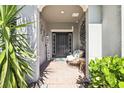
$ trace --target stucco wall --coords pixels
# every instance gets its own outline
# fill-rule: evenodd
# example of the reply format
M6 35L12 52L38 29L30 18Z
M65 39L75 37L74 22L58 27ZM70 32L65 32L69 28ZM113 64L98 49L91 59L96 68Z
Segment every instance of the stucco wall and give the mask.
M99 45L99 48L96 48L102 51L101 52L100 54L96 51L93 56L100 57L96 55L98 54L99 55L101 54L101 57L106 56L113 56L117 54L117 55L121 56L121 6L113 5L106 5L100 6L96 5L92 5L88 8L89 10L89 15L88 19L89 17L89 22L90 26L88 28L92 30L93 30L91 27L95 28L91 25L91 24L95 26L94 24L100 24L102 25L101 28L102 33L101 33L101 38L102 38L100 42L99 40L99 44L97 41L92 44L92 40L89 40L89 46L90 51L89 52L89 57L91 53L92 55L91 49L92 51L95 47L98 47ZM100 36L100 35L96 34L95 35L95 30L94 28L94 33L94 37L96 37ZM93 32L91 32L92 34L93 36ZM94 48L92 46L94 45ZM91 43L92 45L90 46ZM98 30L97 28L96 30ZM90 30L88 31L90 32ZM88 34L90 35L90 33Z
M89 20L89 23L92 24L101 23L102 21L102 6L100 5L89 5L88 9L88 13L89 17L88 16Z
M43 17L42 18L40 14L40 30L39 43L39 53L40 61L40 65L45 62L46 62L46 52L45 39L45 33L43 33L47 31L47 27L46 22Z
M113 56L117 54L117 55L121 56L121 6L115 5L105 5L101 8L103 8L103 17L102 21L103 19L102 25L103 23L102 32L102 56Z
M28 30L28 33L32 33L30 35L32 36L31 43L32 48L35 50L35 54L37 55L36 61L32 63L33 62L30 62L33 70L34 72L33 73L33 77L31 80L29 77L29 82L36 81L39 77L39 55L38 57L39 53L38 51L39 45L39 40L38 42L39 32L39 23L38 25L39 21L39 14L37 8L37 6L32 5L28 6L30 5L26 6L25 6L21 12L20 12L22 17L32 18L32 21L36 21L32 24L32 29ZM20 7L19 5L18 7Z
M26 5L20 12L21 14L28 17L34 15L34 13L37 13L37 6L33 5ZM18 7L22 7L20 6L22 5L18 6Z

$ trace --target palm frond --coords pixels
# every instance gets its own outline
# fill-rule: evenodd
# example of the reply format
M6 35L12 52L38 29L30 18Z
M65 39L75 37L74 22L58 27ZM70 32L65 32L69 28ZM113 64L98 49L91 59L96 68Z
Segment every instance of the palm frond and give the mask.
M16 21L21 17L17 17L18 13L22 10L24 6L23 6L19 8L18 9L16 5L0 5L0 50L1 48L2 52L0 52L0 87L3 88L12 88L21 87L19 88L27 87L26 75L27 76L32 77L32 73L33 71L30 65L29 64L29 60L33 61L34 58L35 60L34 52L33 54L33 49L32 49L27 41L26 34L22 33L21 32L20 34L18 30L29 25L33 23L34 22L28 22L23 24L17 25L16 26Z

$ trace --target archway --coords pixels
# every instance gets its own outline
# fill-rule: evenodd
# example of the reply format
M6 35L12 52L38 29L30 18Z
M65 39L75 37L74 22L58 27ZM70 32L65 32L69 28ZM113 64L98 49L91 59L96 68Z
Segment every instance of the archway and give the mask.
M88 44L87 40L88 41L87 37L88 33L87 35L88 25L88 6L79 5L81 6L78 7L81 7L83 12L85 12L84 15L84 16L86 19L85 24L84 22L86 29L85 29L86 31L85 36L86 34L86 52L87 50L86 55L86 74L88 78L88 49L87 48ZM44 8L45 8L49 5L45 5L41 6L38 6L39 11L42 12L43 12ZM56 30L55 28L54 30ZM81 25L82 25L82 24L81 23ZM72 29L73 29L73 28L72 27ZM58 30L58 29L57 28L57 30Z

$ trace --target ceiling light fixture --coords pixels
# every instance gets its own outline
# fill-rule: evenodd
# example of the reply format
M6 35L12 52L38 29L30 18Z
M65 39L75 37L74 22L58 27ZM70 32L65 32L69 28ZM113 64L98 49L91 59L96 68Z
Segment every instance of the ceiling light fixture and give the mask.
M64 10L63 11L62 9L61 14L64 14Z
M79 15L79 13L72 13L72 17L78 17Z

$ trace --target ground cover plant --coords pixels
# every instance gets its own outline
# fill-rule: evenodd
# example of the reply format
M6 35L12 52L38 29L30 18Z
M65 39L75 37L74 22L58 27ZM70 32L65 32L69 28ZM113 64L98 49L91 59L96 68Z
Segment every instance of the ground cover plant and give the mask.
M108 57L104 57L101 59L96 58L95 60L91 60L89 64L89 68L90 82L88 87L97 88L124 88L124 58L122 58L118 56L110 57L112 56L106 56Z

